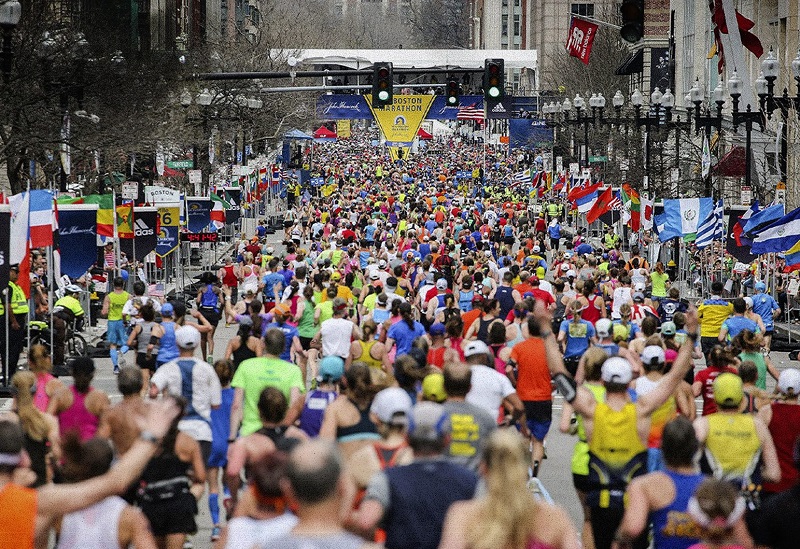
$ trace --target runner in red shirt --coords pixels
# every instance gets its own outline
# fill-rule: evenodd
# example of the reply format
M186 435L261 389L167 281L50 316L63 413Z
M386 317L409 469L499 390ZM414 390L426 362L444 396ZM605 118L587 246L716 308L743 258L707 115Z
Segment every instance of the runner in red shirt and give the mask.
M731 355L720 345L715 345L709 353L708 358L708 367L695 374L695 380L692 386L693 392L695 397L702 395L703 401L703 406L702 415L705 416L717 412L717 405L714 399L713 387L713 383L717 376L723 373L728 372L738 375L738 371L733 366L735 363L735 358Z

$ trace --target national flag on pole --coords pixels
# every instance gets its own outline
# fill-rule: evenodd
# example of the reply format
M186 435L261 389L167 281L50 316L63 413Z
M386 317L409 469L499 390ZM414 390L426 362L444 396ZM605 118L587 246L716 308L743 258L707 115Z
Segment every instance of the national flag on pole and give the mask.
M711 244L714 240L718 240L722 239L724 235L723 216L724 209L722 198L717 203L714 208L704 220L700 224L697 229L695 241L695 245L700 249L704 248Z
M47 190L34 190L30 192L29 216L30 234L30 244L32 248L52 246L53 242L52 234L53 218L53 194Z
M130 239L134 238L134 213L132 204L124 204L116 207L117 223L117 233L119 238L124 239Z
M713 198L694 198L692 199L669 199L663 201L664 212L655 219L659 240L663 242L678 237L689 239L694 239L699 223L707 217L714 207Z
M572 203L573 209L578 206L576 205L580 199L585 204L584 198L589 195L596 194L600 189L600 184L590 185L586 187L574 187L570 192L567 197L568 201Z
M531 183L532 180L530 167L529 169L519 172L514 175L514 179L516 184L522 184Z
M26 292L26 296L30 297L29 282L30 251L29 228L30 196L30 192L24 192L9 197L11 218L10 225L10 234L9 261L10 265L19 265L20 271L17 284Z
M752 244L752 240L744 236L744 227L752 216L758 213L760 208L758 200L757 199L737 221L733 227L732 236L736 243L737 247L748 246Z
M756 235L762 230L783 217L785 213L784 204L776 204L752 214L743 226L743 233L751 238Z
M601 193L599 195L597 199L587 213L586 217L587 223L592 223L598 219L603 214L611 211L614 201L619 202L619 199L615 197L611 187L609 186Z
M560 173L553 187L553 192L559 192L565 189L567 181L566 175L564 173Z
M584 64L588 65L594 39L598 29L598 25L588 21L572 16L567 41L565 47L569 55L580 59Z
M591 210L595 203L598 199L598 190L593 190L592 192L581 196L576 199L573 203L573 209L577 209L579 213L586 214Z
M652 200L641 198L640 206L641 226L643 230L651 230L653 227L654 201Z
M224 227L225 223L225 210L231 207L230 203L220 196L215 193L211 193L210 197L212 201L212 208L210 216L212 224L218 229Z
M711 167L711 155L709 143L707 135L704 134L702 146L701 165L701 174L703 179L705 179L709 176Z
M639 232L641 225L641 221L640 217L641 205L639 193L634 189L628 183L624 183L621 188L620 193L620 197L623 207L623 223L627 223L634 232Z
M754 238L751 248L752 253L757 255L774 252L779 253L791 249L800 242L800 207L789 213L768 227L764 229Z
M109 194L99 195L98 194L85 196L82 203L91 204L98 204L97 217L97 236L114 237L115 216L114 199L113 194Z
M786 252L785 258L785 262L784 273L789 273L794 271L800 269L800 242L796 244Z
M483 109L478 109L475 102L473 104L465 106L460 106L458 109L456 118L457 120L468 121L468 120L482 122L484 121L484 114Z

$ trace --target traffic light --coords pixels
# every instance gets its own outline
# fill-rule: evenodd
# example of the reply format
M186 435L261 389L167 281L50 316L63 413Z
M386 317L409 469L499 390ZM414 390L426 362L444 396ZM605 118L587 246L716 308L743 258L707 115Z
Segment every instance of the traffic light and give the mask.
M620 8L622 20L622 25L620 31L621 36L626 42L635 43L641 40L644 34L644 0L623 0Z
M393 68L392 63L384 62L379 62L374 65L373 71L372 94L372 107L381 109L393 103Z
M488 59L485 61L484 80L484 94L487 99L498 100L502 99L504 92L504 59Z
M448 80L446 89L447 105L450 106L457 106L459 103L459 92L460 90L458 81L451 77Z

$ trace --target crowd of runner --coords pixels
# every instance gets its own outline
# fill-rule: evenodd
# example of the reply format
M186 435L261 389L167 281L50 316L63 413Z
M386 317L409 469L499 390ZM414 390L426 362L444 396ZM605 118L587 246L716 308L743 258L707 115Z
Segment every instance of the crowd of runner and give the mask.
M102 307L121 401L112 405L107 394L93 387L94 361L86 357L72 361L72 385L51 375L52 363L65 360L36 345L28 351L28 368L13 374L14 410L0 420L0 547L45 547L54 529L58 548L143 547L180 548L197 529L198 503L206 493L216 547L337 548L363 547L468 549L643 548L796 547L800 536L800 405L800 369L777 369L770 359L770 340L781 309L764 282L755 279L749 296L731 297L717 280L708 298L685 300L673 264L651 263L637 246L627 248L613 228L590 243L561 200L530 208L527 189L515 188L512 175L536 159L521 155L506 159L489 152L482 174L482 148L437 146L397 163L363 143L325 146L316 152L325 187L290 196L282 235L269 240L263 221L255 234L243 235L217 272L207 271L191 304L149 298L141 281L128 294L123 277L115 279ZM585 521L577 528L537 481L543 467L569 467ZM545 462L550 422L577 438L571 464ZM219 325L236 326L229 342L214 336ZM68 285L64 298L75 299L82 288ZM560 392L564 407L554 418L553 403ZM475 181L455 177L475 168ZM775 378L775 391L767 392L767 376Z

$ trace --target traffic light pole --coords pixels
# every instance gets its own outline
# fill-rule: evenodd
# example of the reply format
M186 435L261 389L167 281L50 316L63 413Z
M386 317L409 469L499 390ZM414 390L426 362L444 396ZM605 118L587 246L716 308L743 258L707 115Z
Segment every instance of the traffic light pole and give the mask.
M320 70L302 71L244 72L216 73L194 73L190 78L196 80L212 81L243 80L306 78L316 78L330 76L373 76L373 70L341 69L343 70ZM393 69L393 74L484 74L484 67L476 68L455 68L444 67L440 68L397 68Z

